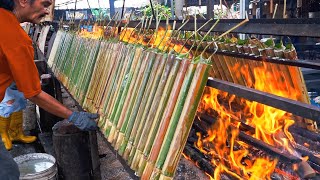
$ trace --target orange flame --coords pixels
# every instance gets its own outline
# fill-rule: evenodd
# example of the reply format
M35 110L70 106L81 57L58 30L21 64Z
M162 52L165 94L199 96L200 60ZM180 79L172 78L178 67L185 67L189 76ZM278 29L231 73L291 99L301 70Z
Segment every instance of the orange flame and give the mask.
M79 33L80 36L86 38L98 39L103 37L103 28L98 26L97 24L94 24L92 32L90 32L86 29L81 29Z
M275 147L280 148L292 154L299 156L292 147L294 140L288 129L294 122L290 113L259 103L238 98L234 95L229 94L207 86L198 110L199 113L207 112L214 112L217 116L216 123L207 132L207 136L203 137L200 133L197 134L198 138L196 146L201 151L213 157L212 163L217 167L214 174L214 179L220 179L220 173L226 173L240 179L270 179L270 175L274 172L278 161L277 159L271 159L267 157L254 157L250 154L248 145L238 140L239 128L243 122L244 123L254 128L254 131L247 131L246 133ZM274 67L267 63L263 63L263 65L255 67L251 73L247 65L241 69L233 72L238 72L237 77L242 76L248 86L266 92L296 100L300 94L285 81L286 77L283 73L273 70ZM233 68L239 68L240 64L236 64Z
M188 49L181 44L179 43L174 43L171 36L173 31L171 30L170 25L167 30L161 27L159 27L158 31L153 34L150 39L146 38L151 36L146 35L143 33L138 34L140 30L136 30L132 28L127 28L123 30L120 34L120 40L128 43L135 44L139 44L150 47L157 48L164 51L172 50L172 49L176 52L180 53L180 52L184 54L188 52Z

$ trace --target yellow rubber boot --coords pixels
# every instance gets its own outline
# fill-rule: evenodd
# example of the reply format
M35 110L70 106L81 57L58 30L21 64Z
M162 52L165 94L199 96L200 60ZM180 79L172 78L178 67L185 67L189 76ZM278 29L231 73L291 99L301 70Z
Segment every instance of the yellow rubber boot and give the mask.
M2 138L2 140L4 144L6 149L8 150L12 149L12 142L9 137L8 132L9 127L10 123L10 118L4 118L0 116L0 134Z
M23 128L23 113L22 111L18 111L11 114L10 119L10 124L8 133L11 140L12 141L19 141L25 143L31 143L35 141L36 139L36 137L34 136L28 136L24 135Z

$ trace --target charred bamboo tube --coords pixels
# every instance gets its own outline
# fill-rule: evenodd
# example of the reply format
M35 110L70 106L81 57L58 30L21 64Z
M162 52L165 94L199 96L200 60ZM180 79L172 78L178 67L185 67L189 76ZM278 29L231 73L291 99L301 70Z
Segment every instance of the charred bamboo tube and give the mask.
M310 101L307 92L308 92L306 88L303 76L301 72L300 68L289 66L286 67L290 70L289 71L291 76L290 76L293 82L295 82L294 84L296 89L298 89L301 91L301 95L299 97L298 95L298 100L305 103L310 104ZM317 124L315 121L307 119L304 119L304 121L308 130L313 131L317 131ZM294 48L293 50L286 50L284 53L285 58L293 60L296 60L297 58L297 54Z
M149 57L147 57L149 60L148 66L147 66L143 76L141 77L142 81L142 83L139 89L138 95L129 120L126 129L123 128L124 126L120 129L120 133L122 131L124 134L124 139L121 143L121 148L120 146L119 153L120 155L123 154L123 158L126 160L127 160L129 156L129 152L125 152L126 147L130 137L135 121L136 123L136 119L138 112L139 108L141 104L142 99L145 92L146 87L153 67L156 54L154 52L150 52Z
M105 136L108 137L112 126L112 124L117 124L121 113L124 105L125 100L127 96L128 92L133 76L135 70L140 58L141 52L142 54L143 49L139 47L136 50L135 56L132 64L132 68L129 73L127 79L126 85L123 93L121 96L121 97L117 103L116 101L115 107L116 107L112 112L111 116L106 120L108 121L106 125Z
M149 111L151 104L152 103L148 103L149 96L150 97L154 97L155 91L153 91L152 87L158 85L160 80L161 74L167 61L167 55L159 54L156 55L155 63L154 67L146 88L146 91L143 97L137 116L136 121L132 130L126 150L130 152L128 160L128 164L130 165L132 164L133 156L134 156L136 151L136 147L139 141L139 139L135 137L140 137L143 129L143 126L145 122L142 118L145 111Z
M160 175L161 171L162 168L166 158L169 151L170 145L177 127L178 122L182 112L183 106L185 105L185 101L196 69L197 65L193 63L193 64L190 65L185 77L184 82L181 88L178 99L171 118L168 130L167 131L164 139L165 139L162 145L161 150L159 154L157 159L156 166L151 176L151 178L158 179Z
M141 178L142 179L150 179L153 170L160 151L163 143L164 141L165 135L169 126L171 118L179 96L181 88L183 84L186 73L189 68L190 64L190 60L184 60L181 65L171 92L164 114L155 139L153 143L146 167Z
M141 176L143 172L147 162L147 159L150 153L151 148L158 130L160 124L162 119L163 114L169 98L174 82L180 66L182 60L180 58L176 58L173 66L171 70L165 86L164 89L163 94L160 100L156 113L155 113L153 122L150 129L150 132L147 139L146 145L143 151L143 155L139 163L139 168L137 172L137 176Z
M194 118L196 114L197 108L203 93L208 77L208 73L209 65L204 63L199 63L197 66L191 85L189 89L185 104L189 104L186 106L184 106L174 135L166 159L162 168L162 172L161 176L172 178L174 174L182 153L188 137ZM162 177L159 178L162 179Z
M151 96L148 98L146 107L148 107L143 113L142 118L142 122L145 122L139 126L138 133L136 137L137 138L137 142L136 146L137 150L134 155L132 162L131 167L134 171L138 170L138 164L144 147L146 142L145 143L149 130L149 129L153 120L153 118L151 118L149 114L154 114L156 110L157 104L159 103L166 80L174 61L174 55L170 54L167 58L166 63L162 71L158 71L156 76L156 80L153 84L151 89Z
M120 119L116 125L111 130L110 136L109 137L113 136L112 138L114 143L117 144L114 146L116 151L117 150L118 150L120 145L122 142L121 140L117 141L118 133L122 137L123 137L133 108L135 104L140 86L142 82L142 78L148 63L149 63L150 51L145 51L141 57L141 58L138 64L138 67L134 74L133 79L132 81L136 83L130 85L129 91L132 94L129 96L127 96L124 108L125 109L127 109L121 113ZM122 157L122 152L121 155L119 150L118 152Z

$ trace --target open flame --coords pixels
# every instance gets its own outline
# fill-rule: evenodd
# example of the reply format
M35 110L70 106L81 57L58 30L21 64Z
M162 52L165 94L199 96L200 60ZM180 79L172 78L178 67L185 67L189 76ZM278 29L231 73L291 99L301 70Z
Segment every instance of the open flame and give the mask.
M169 26L167 30L165 28L159 27L158 31L155 32L151 35L145 35L147 34L140 32L139 34L139 30L136 30L132 28L127 28L123 30L120 34L119 39L122 41L132 44L139 44L150 47L159 49L165 51L173 50L178 53L182 53L183 54L188 52L188 49L185 47L180 43L173 41L171 36L173 32Z
M212 176L216 179L220 179L219 176L223 172L240 179L270 179L270 175L274 172L278 161L277 159L273 159L264 155L261 157L253 157L250 153L250 147L245 143L238 139L239 129L242 123L253 127L251 131L245 131L245 133L268 144L283 150L289 153L297 155L292 146L295 142L288 128L295 123L290 113L259 103L238 98L234 95L211 88L207 86L198 110L199 114L205 112L209 114L213 112L217 115L217 119L215 123L207 132L205 137L199 133L197 134L199 139L195 146L204 153L212 157L212 162L216 167L215 172ZM238 72L237 77L242 76L247 83L247 85L259 90L296 100L300 94L285 81L285 74L278 71L272 71L270 64L264 62L263 65L255 67L252 71L254 77L252 80L249 76L249 70L247 66L243 67L241 71L238 70L233 72ZM233 68L240 67L237 63Z
M101 27L96 24L94 24L92 30L92 32L90 32L85 28L81 29L79 33L80 36L86 38L98 39L103 37L103 32L104 32L102 27Z

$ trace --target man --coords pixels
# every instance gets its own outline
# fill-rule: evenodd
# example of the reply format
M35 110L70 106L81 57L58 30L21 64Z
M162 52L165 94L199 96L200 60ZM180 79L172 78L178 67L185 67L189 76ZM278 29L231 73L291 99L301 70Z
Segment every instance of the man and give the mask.
M52 4L51 0L0 0L0 22L1 26L0 31L0 103L3 99L7 88L14 82L16 85L18 90L23 93L24 97L36 104L45 110L60 117L67 119L79 128L83 130L94 130L97 128L96 124L93 120L99 117L98 115L84 112L73 112L64 106L51 96L41 90L40 81L36 67L33 61L34 59L34 50L32 46L32 41L20 26L22 22L40 23L41 19L48 14L48 7ZM0 140L0 180L13 180L19 178L19 171L17 166L10 155L6 150L2 142Z

